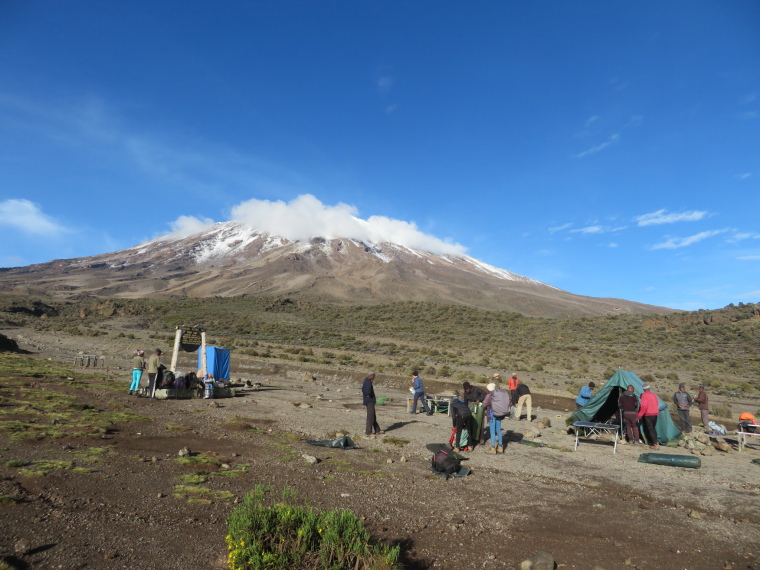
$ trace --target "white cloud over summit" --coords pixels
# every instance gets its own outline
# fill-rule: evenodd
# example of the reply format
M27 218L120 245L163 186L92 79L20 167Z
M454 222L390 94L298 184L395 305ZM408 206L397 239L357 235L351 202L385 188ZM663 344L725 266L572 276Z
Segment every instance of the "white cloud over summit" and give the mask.
M252 199L232 207L230 220L244 224L258 231L283 237L292 241L306 241L314 237L355 239L371 244L390 242L418 250L459 255L466 253L466 247L450 242L420 231L414 223L381 216L371 216L365 220L358 217L357 207L342 203L332 206L324 204L313 195L304 194L288 202ZM179 239L204 230L212 224L213 220L196 218L192 216L181 216L171 223L172 233L165 237Z

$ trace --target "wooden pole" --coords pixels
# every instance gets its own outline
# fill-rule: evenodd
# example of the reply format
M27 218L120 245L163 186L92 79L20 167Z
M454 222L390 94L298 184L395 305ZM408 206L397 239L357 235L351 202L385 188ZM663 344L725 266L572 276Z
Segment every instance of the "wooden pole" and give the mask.
M176 374L176 369L180 344L180 341L182 334L180 327L176 327L175 334L175 338L172 357L170 368L170 370Z
M201 332L201 362L202 378L205 378L207 374L207 363L206 340L206 334L205 330Z

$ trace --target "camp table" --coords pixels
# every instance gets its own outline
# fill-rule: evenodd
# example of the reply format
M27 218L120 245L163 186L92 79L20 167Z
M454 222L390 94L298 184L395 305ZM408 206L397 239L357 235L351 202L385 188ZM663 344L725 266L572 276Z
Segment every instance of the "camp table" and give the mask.
M613 453L616 453L617 444L619 435L620 426L616 424L599 423L593 422L577 421L571 425L576 428L575 430L576 439L575 442L575 450L577 450L580 432L582 428L586 437L593 435L600 435L604 433L609 433L614 432L614 442Z
M453 394L426 394L425 398L426 398L428 404L434 412L439 412L439 405L445 404L448 417L451 413L451 412L449 403L454 396ZM410 400L409 410L411 410L411 402L414 400Z
M760 432L755 432L737 431L736 433L738 437L738 448L741 453L748 442L748 438L760 438Z

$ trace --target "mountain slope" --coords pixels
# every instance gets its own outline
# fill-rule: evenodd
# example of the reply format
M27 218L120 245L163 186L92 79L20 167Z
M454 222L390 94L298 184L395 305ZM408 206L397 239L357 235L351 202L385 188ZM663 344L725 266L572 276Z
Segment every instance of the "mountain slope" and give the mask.
M88 294L129 298L185 296L196 297L252 295L285 295L329 302L366 303L397 301L423 301L469 305L489 309L508 310L536 316L569 316L631 313L672 312L668 309L621 300L579 296L487 264L468 256L425 252L390 243L368 245L360 241L344 238L314 238L308 242L293 241L259 232L241 224L227 222L216 224L206 231L180 239L166 237L113 253L0 270L0 291L10 293L46 294L60 296Z

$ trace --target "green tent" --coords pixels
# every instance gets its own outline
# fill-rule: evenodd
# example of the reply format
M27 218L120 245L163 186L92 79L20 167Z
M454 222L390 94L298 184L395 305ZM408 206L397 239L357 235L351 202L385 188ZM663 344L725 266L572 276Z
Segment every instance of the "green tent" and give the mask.
M617 414L622 417L619 411L618 399L622 392L626 390L628 385L633 385L636 396L640 397L643 392L642 387L644 383L634 372L618 369L614 374L592 397L586 405L572 413L567 421L568 425L578 421L597 422L604 423ZM660 403L659 408L660 412L657 420L656 427L659 443L664 444L679 437L681 433L672 420L667 405L658 397ZM643 422L639 422L640 429Z

